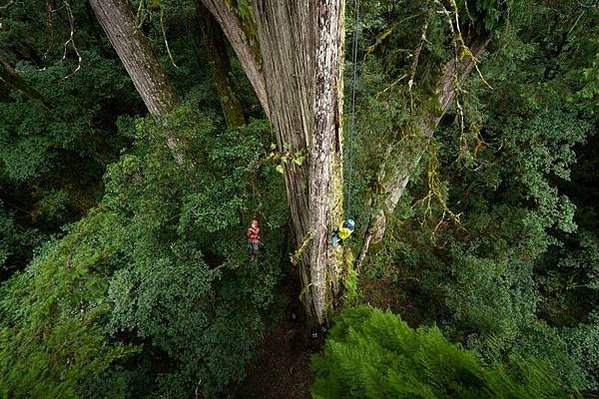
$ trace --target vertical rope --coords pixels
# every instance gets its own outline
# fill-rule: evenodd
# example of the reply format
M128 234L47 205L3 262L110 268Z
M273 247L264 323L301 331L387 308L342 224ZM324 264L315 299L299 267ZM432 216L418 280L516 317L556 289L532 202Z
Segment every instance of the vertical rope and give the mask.
M356 115L355 117L356 102L357 70L358 58L358 49L360 29L360 0L354 0L355 16L354 36L352 60L353 64L352 81L351 106L351 123L349 131L348 144L348 161L349 165L347 178L348 182L348 193L346 203L346 215L351 218L351 203L353 191L353 140L355 136Z

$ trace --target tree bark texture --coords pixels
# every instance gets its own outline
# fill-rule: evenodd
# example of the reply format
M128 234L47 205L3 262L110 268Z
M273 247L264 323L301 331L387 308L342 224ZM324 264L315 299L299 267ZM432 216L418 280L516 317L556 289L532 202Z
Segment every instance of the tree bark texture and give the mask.
M276 129L279 151L288 148L294 153L305 153L308 161L301 165L290 162L285 166L285 180L294 234L298 248L307 243L300 256L300 272L304 289L302 299L306 308L321 323L325 322L339 289L339 255L329 244L330 237L342 219L342 136L340 122L342 107L342 84L344 0L323 0L318 2L269 0L253 0L262 61L262 67L271 119Z
M361 267L369 251L371 244L376 244L383 239L387 226L387 215L393 212L405 190L409 181L425 152L424 148L411 149L407 148L399 151L398 155L392 155L393 147L389 147L387 154L395 164L392 168L385 168L383 164L377 180L382 183L380 191L376 194L379 198L378 203L374 204L374 211L371 216L360 253L356 260L356 269ZM451 105L456 95L456 76L459 82L463 82L474 67L474 59L478 59L484 52L490 40L489 38L482 38L474 41L470 47L473 58L468 57L457 62L453 61L446 64L436 87L435 93L439 105L438 112L424 114L418 117L417 127L423 136L428 137L432 136L443 116ZM390 169L390 174L386 173Z
M211 65L214 80L226 123L229 128L234 128L243 125L245 122L242 105L232 89L230 61L222 30L212 15L204 5L198 0L196 1L198 17L209 55L209 61Z
M165 116L179 104L179 100L163 69L147 39L140 30L136 29L134 16L127 0L88 0L99 23L107 35L112 45L136 87L150 113L159 116ZM167 133L166 140L178 164L184 163L184 158L180 144L174 135Z
M266 83L262 73L261 58L258 48L257 43L252 43L251 39L246 31L229 1L223 0L200 0L212 14L223 30L234 50L258 98L266 115L270 116L269 102L267 98ZM279 6L283 7L283 3Z

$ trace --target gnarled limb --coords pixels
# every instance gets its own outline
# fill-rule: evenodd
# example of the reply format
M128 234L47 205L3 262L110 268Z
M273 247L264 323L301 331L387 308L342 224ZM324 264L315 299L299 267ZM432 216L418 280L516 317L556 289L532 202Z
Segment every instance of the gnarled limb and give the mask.
M356 270L361 267L369 251L371 244L378 243L383 239L387 226L387 214L392 213L404 192L411 177L425 152L424 148L420 147L415 149L407 148L400 150L398 155L393 158L394 162L403 162L392 169L391 176L386 176L386 169L383 164L377 180L384 182L379 193L380 200L379 204L370 204L375 206L375 210L371 215L368 227L364 237L362 248L355 264ZM437 112L431 112L418 117L417 127L423 137L431 137L438 125L441 119L452 103L456 95L456 84L464 80L475 66L476 61L484 52L490 40L489 38L481 38L472 42L469 48L472 55L457 61L453 60L446 64L436 86L435 93L437 97L439 108ZM388 155L392 152L393 148L389 146Z

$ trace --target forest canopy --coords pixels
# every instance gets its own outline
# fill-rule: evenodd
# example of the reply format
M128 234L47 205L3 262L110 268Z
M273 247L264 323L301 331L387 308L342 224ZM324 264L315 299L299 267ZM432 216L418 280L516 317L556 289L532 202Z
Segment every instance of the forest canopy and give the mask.
M534 0L321 0L312 2L267 0L4 0L0 5L0 397L11 398L425 398L592 398L599 394L599 136L599 3L595 0L538 1Z

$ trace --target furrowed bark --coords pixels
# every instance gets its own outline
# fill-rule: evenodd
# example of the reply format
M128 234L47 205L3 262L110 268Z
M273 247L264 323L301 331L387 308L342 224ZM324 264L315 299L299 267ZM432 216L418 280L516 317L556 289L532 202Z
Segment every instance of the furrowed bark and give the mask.
M256 19L261 52L263 56L262 66L268 90L268 106L271 110L270 118L277 132L276 138L279 150L283 150L286 143L294 152L304 151L307 155L314 127L313 97L315 76L310 72L315 70L314 60L316 40L312 32L303 30L302 26L315 26L316 20L313 5L305 8L293 6L290 14L274 0L256 0L254 11ZM309 169L307 164L299 165L292 163L285 168L285 181L288 203L290 207L291 223L296 243L301 243L309 239L311 243L309 201ZM301 279L305 295L301 296L308 313L313 313L310 290L309 248L302 251L299 261ZM306 47L306 51L296 51L300 48Z
M303 152L307 154L307 162L301 165L290 162L285 166L285 179L288 201L291 211L291 223L298 248L307 243L299 258L300 273L304 289L302 299L307 310L321 323L325 322L338 290L339 276L338 258L329 244L329 238L342 218L342 148L340 123L342 100L343 20L344 12L344 2L340 0L325 0L317 2L282 2L278 0L254 0L254 8L271 119L275 127L279 150L283 150L287 146L295 153Z
M257 47L257 43L252 44L233 8L224 0L200 0L204 5L212 14L221 27L232 46L261 104L266 115L270 116L269 102L267 97L266 86L261 66L261 58Z
M226 123L229 128L234 128L245 124L245 120L242 106L232 89L230 61L222 30L212 15L199 0L196 3L198 17L205 41L209 54L209 58L217 91L222 108Z
M127 0L88 0L96 16L96 17L106 34L137 89L150 113L159 116L165 116L179 104L179 100L163 69L147 39L140 30L136 29L134 16ZM167 145L171 150L178 164L183 164L184 158L181 145L174 135L167 133L166 138Z
M303 287L301 297L307 311L321 323L325 322L339 292L341 248L334 249L328 244L331 236L342 220L342 182L343 178L341 117L343 84L342 75L344 32L344 0L294 1L270 0L253 0L254 13L259 49L258 57L252 54L252 48L234 11L223 0L202 0L218 21L236 52L265 110L274 126L279 150L305 154L307 161L301 165L291 162L286 163L284 176L293 232L299 253L299 269Z
M343 26L344 14L344 1L321 1L318 16L318 39L316 61L315 113L316 123L310 155L311 167L309 183L310 193L311 227L314 237L310 250L311 283L313 287L313 302L317 318L321 323L326 320L328 308L333 305L339 292L340 268L336 252L329 243L331 234L338 225L342 215L343 182L341 118L343 85L342 76L344 32Z
M362 248L355 262L356 270L361 267L372 245L382 241L387 227L387 215L393 212L405 190L413 173L416 169L424 153L424 149L405 149L393 158L404 164L393 168L391 176L384 176L386 168L382 167L378 177L379 181L387 182L379 193L380 201L371 216L365 235ZM431 137L445 113L451 105L456 95L455 77L457 76L459 82L464 81L475 65L473 59L469 57L457 62L452 61L447 63L439 80L435 91L439 106L438 112L421 115L418 119L418 128L425 137ZM473 42L470 49L474 58L478 59L484 52L490 40L489 38L483 38ZM391 146L388 150L388 156L392 151Z

